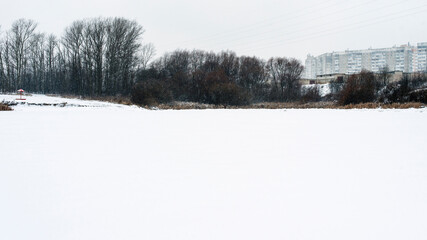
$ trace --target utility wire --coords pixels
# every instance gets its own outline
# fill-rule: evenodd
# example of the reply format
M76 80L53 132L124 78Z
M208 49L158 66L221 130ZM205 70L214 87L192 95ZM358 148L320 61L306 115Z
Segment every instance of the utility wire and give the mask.
M193 39L181 41L179 42L172 42L169 44L165 44L168 45L176 45L176 44L180 45L188 43L203 41L206 41L220 37L224 35L236 34L237 33L246 32L256 28L259 28L259 26L270 25L275 22L279 22L274 20L279 19L286 16L290 18L291 17L287 14L283 14L278 16L270 18L271 19L264 20L247 25L242 27L238 27L225 31L217 32L217 33L200 38ZM317 5L324 6L324 8L329 8L335 4L329 5L325 5L325 3L332 2L336 0L327 0L316 5L298 10L292 13L291 12L292 19L293 18L297 17L292 15L293 14L301 12L305 12L301 16L307 15L311 13L306 10L316 8ZM316 12L319 9L315 9ZM341 1L340 4L342 3Z
M287 39L283 41L277 42L273 42L267 45L256 48L244 48L239 50L243 51L247 50L250 51L259 50L274 47L281 46L285 44L292 44L290 43L305 41L310 40L321 37L326 36L337 34L343 32L370 26L387 21L391 21L402 18L415 15L416 14L425 13L427 9L424 9L427 5L423 5L413 9L417 9L420 10L403 15L392 18L388 18L371 22L364 24L363 25L350 28L345 28L341 30L337 31L333 31L336 29L331 29L311 34L308 34L305 38L303 37L301 38ZM360 24L360 21L359 23L352 24L350 25ZM384 16L382 17L386 17L388 16ZM394 15L396 14L391 14ZM329 32L331 33L326 33ZM310 36L313 35L315 36Z
M321 23L320 27L327 24L332 23L339 22L343 20L346 20L361 17L359 16L365 15L369 13L384 9L405 3L408 2L405 0L400 2L393 4L385 6L382 6L378 8L372 9L361 14L359 14L348 17L347 16L339 19L334 19L325 23ZM296 29L298 30L287 32L280 32L273 37L275 39L283 37L282 35L291 35L296 33L303 32L306 30L302 28ZM257 40L266 40L271 39L273 38L269 36L265 36L265 34L270 33L275 31L268 31L260 33L254 34L248 37L253 37L262 35L266 37L261 38L257 38ZM230 41L223 42L223 46L222 44L221 47L226 47L225 44L227 44L235 42L238 40L244 39L247 37L240 37L242 38L232 40ZM323 16L319 16L321 17L316 17L308 20L308 22L312 22L320 19L325 17ZM254 45L254 41L247 43L239 43L241 47L241 45ZM293 28L300 25L305 23L300 23L292 26ZM315 26L314 26L313 28L319 28ZM339 12L343 12L341 11L336 11ZM335 13L330 13L332 14L336 13L334 12Z
M292 25L292 27L294 27L305 24L307 22L311 22L315 20L321 19L327 17L328 15L332 15L338 13L344 12L349 10L353 10L359 7L366 5L368 2L371 3L379 0L370 0L368 1L348 8L342 9L340 9L334 12L329 13L322 16L309 19L304 21L300 21L295 24ZM280 29L272 29L261 32L255 33L248 35L242 37L242 36L224 42L224 43L233 42L248 38L251 38L264 35L270 33L276 32L281 29L283 29L283 27L280 27ZM290 20L296 20L296 18L294 18Z

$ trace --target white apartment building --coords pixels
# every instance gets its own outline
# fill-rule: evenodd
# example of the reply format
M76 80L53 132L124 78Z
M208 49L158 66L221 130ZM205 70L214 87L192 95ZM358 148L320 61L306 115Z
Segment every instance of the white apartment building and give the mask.
M418 43L417 46L416 51L414 51L413 64L413 68L417 70L417 72L422 72L422 71L426 72L427 70L427 42L423 43Z
M318 75L335 74L352 74L357 73L364 69L375 72L380 72L386 65L390 71L398 71L410 73L415 72L427 72L427 42L424 43L418 43L415 47L408 44L397 47L376 49L358 50L350 50L339 52L326 53L316 57L308 54L305 64L305 69L303 77L306 79L316 79Z

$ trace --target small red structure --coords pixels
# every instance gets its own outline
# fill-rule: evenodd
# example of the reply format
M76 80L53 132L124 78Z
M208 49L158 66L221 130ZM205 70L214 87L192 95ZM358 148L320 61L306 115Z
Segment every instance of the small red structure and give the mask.
M23 95L24 91L23 89L19 89L18 92L20 96L20 98L15 99L18 100L27 100L24 98L22 98L22 93Z

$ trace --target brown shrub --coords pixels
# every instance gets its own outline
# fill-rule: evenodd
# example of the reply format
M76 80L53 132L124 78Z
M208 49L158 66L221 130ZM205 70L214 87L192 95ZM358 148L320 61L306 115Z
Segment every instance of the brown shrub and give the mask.
M131 94L131 101L136 104L143 105L153 106L162 103L167 103L172 101L172 92L168 88L164 81L152 79L149 79L142 82L137 83L133 88Z
M420 89L413 91L409 93L409 100L411 101L418 102L427 103L427 89Z
M339 104L341 105L356 104L360 103L371 102L375 100L375 76L372 72L363 70L360 74L351 75L347 81L344 85L339 95Z
M0 103L0 111L10 111L13 109L8 106Z
M311 87L303 91L303 94L301 98L301 101L305 103L312 102L316 102L320 101L322 97L321 96L319 87L317 85L313 87Z

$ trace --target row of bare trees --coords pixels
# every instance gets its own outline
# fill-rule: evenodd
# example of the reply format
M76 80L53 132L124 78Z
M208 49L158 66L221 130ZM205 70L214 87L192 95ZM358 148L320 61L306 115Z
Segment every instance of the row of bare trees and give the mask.
M68 94L95 96L129 95L136 82L152 82L147 86L163 86L166 90L161 92L169 92L172 99L176 100L219 103L224 102L246 102L271 100L288 101L297 99L300 94L299 80L304 67L296 59L280 58L272 58L266 61L256 57L239 56L230 51L215 53L196 50L191 51L179 50L164 55L150 64L156 50L152 44L142 44L142 36L145 30L136 22L121 18L97 18L76 21L66 28L63 35L59 38L55 36L37 32L37 24L31 20L22 19L15 21L10 29L0 35L0 92L13 92L20 88L30 92ZM152 84L156 80L161 84Z
M155 61L146 70L140 71L138 77L139 83L136 87L132 98L137 100L144 104L148 103L174 100L185 101L191 101L218 104L246 104L250 102L271 101L288 101L295 100L300 96L301 88L299 82L303 69L301 63L295 59L281 58L272 58L266 61L256 57L243 56L239 57L233 52L229 51L218 53L207 52L198 50L189 51L185 50L179 50L166 54ZM149 98L147 102L144 102L144 94ZM151 94L155 92L163 95L159 96Z
M51 93L67 93L83 95L105 95L128 94L133 86L138 69L147 67L148 62L153 56L155 51L152 44L142 45L143 28L138 23L122 18L98 18L79 21L76 21L66 28L64 35L60 39L55 36L36 32L37 24L31 20L21 19L14 22L10 30L1 35L0 44L0 91L9 92L22 88L30 92Z

